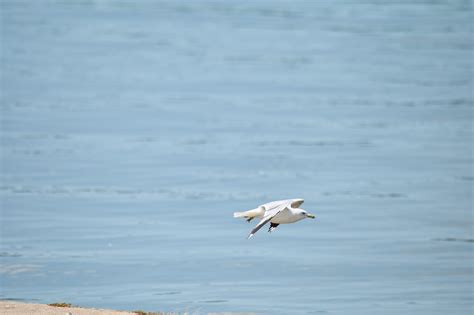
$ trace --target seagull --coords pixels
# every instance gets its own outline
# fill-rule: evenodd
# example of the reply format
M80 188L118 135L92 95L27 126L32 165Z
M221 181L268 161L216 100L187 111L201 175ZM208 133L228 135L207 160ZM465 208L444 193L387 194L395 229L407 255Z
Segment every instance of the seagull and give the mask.
M310 218L314 219L315 215L309 213L303 209L299 208L304 201L303 199L289 199L285 200L282 200L270 202L262 205L254 209L242 212L234 212L234 218L246 218L248 222L257 217L262 219L252 230L246 239L249 239L261 228L270 221L270 226L268 230L270 233L277 228L279 224L293 223L306 218Z

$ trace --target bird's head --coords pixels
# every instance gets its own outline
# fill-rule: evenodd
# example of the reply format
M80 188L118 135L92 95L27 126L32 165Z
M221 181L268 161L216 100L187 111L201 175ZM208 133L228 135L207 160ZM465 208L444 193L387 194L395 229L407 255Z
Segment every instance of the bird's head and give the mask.
M301 209L300 210L299 216L300 215L304 218L308 218L315 219L315 215L309 213L305 210Z

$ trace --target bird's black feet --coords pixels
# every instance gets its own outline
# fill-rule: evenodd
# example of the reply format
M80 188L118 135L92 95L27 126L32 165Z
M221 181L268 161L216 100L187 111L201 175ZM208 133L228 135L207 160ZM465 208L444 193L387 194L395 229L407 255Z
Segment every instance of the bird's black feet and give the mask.
M277 228L279 224L273 223L271 223L269 228L268 231L270 233Z
M246 221L249 222L255 217L248 217Z

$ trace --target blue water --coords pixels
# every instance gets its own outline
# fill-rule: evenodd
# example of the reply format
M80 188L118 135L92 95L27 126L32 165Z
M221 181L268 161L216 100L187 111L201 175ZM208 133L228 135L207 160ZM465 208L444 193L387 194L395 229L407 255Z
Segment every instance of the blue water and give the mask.
M39 1L1 0L1 184L0 298L50 303L62 301L84 306L133 310L192 312L246 312L267 314L469 314L473 307L473 93L472 1L153 1L139 0ZM268 201L289 198L305 198L303 208L317 215L317 219L279 227L272 235L263 229L250 240L245 237L254 224L232 218L232 212L246 210Z

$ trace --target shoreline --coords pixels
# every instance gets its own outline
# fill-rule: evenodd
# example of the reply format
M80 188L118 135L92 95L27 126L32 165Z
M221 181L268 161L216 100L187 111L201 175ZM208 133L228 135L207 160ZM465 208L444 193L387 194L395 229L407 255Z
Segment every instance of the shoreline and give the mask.
M54 306L47 304L23 302L10 300L0 300L0 314L3 315L175 315L180 314L184 315L189 314L197 314L193 312L190 313L153 311L133 310L134 311L126 310L116 310L96 308L90 308L67 304L65 303L53 303L62 306ZM201 314L216 315L256 315L256 313L250 312L211 312ZM63 307L61 304L68 305Z
M85 308L78 306L70 305L72 306L52 306L45 304L22 302L6 300L0 300L0 313L3 315L27 315L31 314L46 315L117 315L123 315L160 314L167 314L171 315L173 313L153 312L127 311L112 310L108 309L89 308Z

